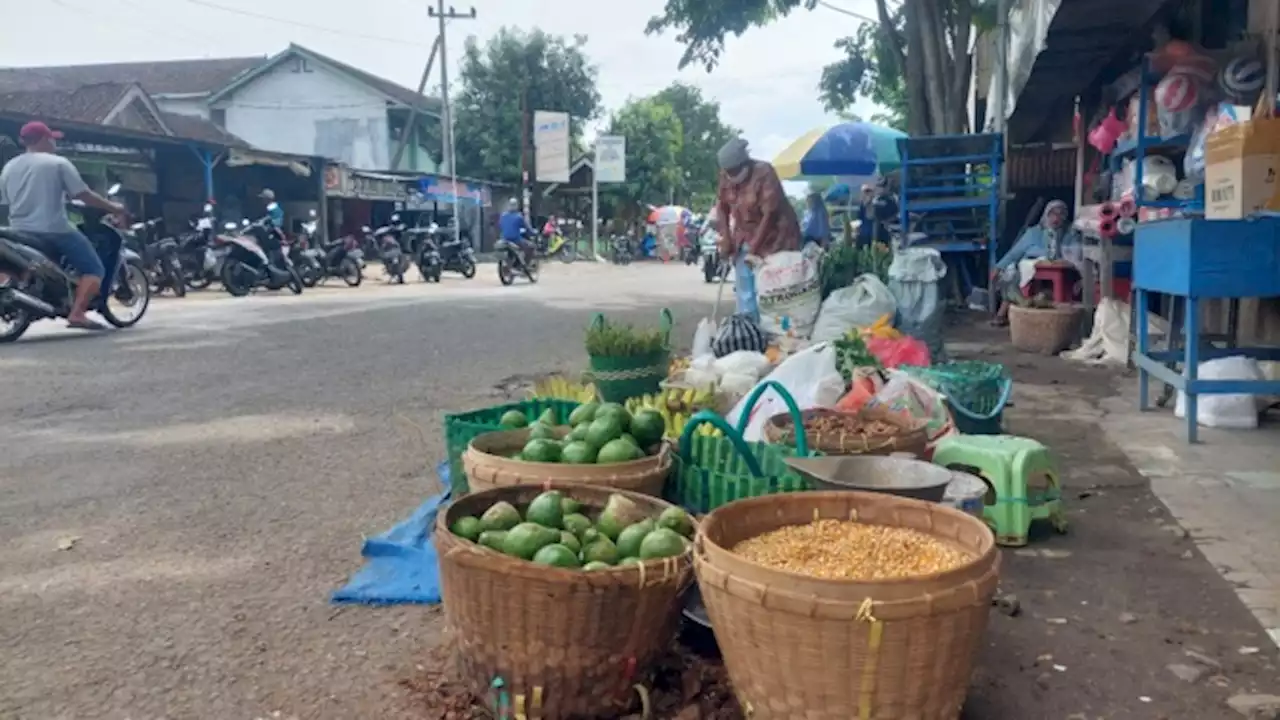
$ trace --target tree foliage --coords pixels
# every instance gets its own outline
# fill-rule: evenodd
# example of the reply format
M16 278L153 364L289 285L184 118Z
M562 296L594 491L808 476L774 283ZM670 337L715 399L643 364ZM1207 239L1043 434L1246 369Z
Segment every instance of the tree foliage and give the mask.
M626 182L601 187L610 195L621 218L629 222L636 222L642 216L648 204L662 205L685 181L680 163L684 145L684 127L674 108L667 102L657 97L631 99L611 117L607 134L624 136L626 140Z
M656 94L654 98L669 105L682 125L683 141L677 166L684 172L674 188L677 201L703 212L713 202L718 183L718 167L716 157L720 148L741 131L721 121L719 103L706 99L698 88L687 84L676 82Z
M518 185L521 181L521 145L526 146L528 170L533 173L532 120L534 110L566 111L571 117L571 144L580 149L583 125L601 114L601 97L597 87L597 69L583 52L585 37L563 38L536 29L528 33L504 27L482 47L469 37L459 69L460 90L454 100L455 153L458 173Z
M875 0L877 23L864 25L836 46L844 56L823 71L821 93L829 109L846 109L859 96L869 97L887 110L881 120L920 135L960 133L967 129L966 109L972 69L971 41L973 28L985 29L993 23L994 0L905 0L891 7L887 0ZM646 31L653 33L675 30L679 41L686 46L679 67L697 63L713 69L724 50L726 36L739 36L751 27L763 25L800 8L813 10L818 0L667 0L663 14L650 20Z

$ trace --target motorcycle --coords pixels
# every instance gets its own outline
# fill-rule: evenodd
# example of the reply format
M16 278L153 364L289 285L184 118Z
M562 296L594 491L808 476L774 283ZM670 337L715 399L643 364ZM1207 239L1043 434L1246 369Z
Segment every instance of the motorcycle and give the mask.
M420 274L426 282L440 282L443 269L442 258L437 239L439 228L437 224L433 223L425 228L415 228L411 235L411 250L414 254L418 265Z
M215 246L215 218L213 205L205 203L202 215L189 221L190 231L180 235L178 239L178 257L182 267L184 279L188 288L194 290L205 289L220 277L222 261L226 253L224 248Z
M297 270L304 287L313 289L326 275L323 263L322 251L311 246L317 228L316 211L310 210L310 220L302 224L302 231L289 246L288 254L291 262Z
M174 238L163 236L164 222L162 218L157 218L142 222L134 222L126 235L126 246L131 246L140 254L153 295L162 293L165 289L171 289L177 297L184 297L186 293L186 283L182 266L178 254L178 243Z
M329 277L341 278L349 287L358 287L362 282L363 253L360 242L355 237L349 236L330 242L322 247L322 271L321 284Z
M633 253L630 237L625 235L620 236L616 235L611 238L612 254L611 260L614 264L623 265L629 265L633 259Z
M495 245L495 250L499 251L498 268L499 278L502 284L508 286L512 284L519 274L523 274L531 283L536 283L538 278L539 264L535 255L526 263L523 249L516 245L505 240L499 240Z
M78 279L65 264L58 262L56 253L38 238L7 228L0 228L0 343L14 342L25 334L31 323L42 319L65 318L70 313ZM83 220L77 227L91 242L106 266L114 268L113 280L90 305L111 325L118 328L129 328L141 320L149 306L151 291L141 257L124 245L124 235L105 212L89 208L77 199L74 204ZM121 189L117 183L108 190L107 198L115 198ZM120 303L120 308L112 307L112 299Z
M405 284L405 274L411 266L412 261L409 255L405 253L398 236L401 230L398 224L398 215L392 215L392 225L383 226L372 232L372 236L375 240L379 257L383 265L389 281L393 280L399 284ZM368 232L368 228L364 227L364 231Z
M708 227L703 230L699 237L699 246L701 258L701 264L705 282L710 283L714 282L727 270L725 261L721 258L718 247L719 237L718 233Z
M443 271L457 272L467 279L473 278L476 273L475 253L470 243L468 236L460 234L456 239L450 228L445 228L433 234L439 239L438 245Z
M234 223L227 223L225 228L229 233L218 237L218 242L228 248L228 254L223 264L221 278L222 284L232 296L242 297L259 287L273 291L287 287L295 295L303 293L303 285L300 277L284 250L279 233L267 216L238 228Z
M569 264L577 259L576 246L568 241L558 227L547 227L538 240L538 256L545 258L559 257L562 263Z

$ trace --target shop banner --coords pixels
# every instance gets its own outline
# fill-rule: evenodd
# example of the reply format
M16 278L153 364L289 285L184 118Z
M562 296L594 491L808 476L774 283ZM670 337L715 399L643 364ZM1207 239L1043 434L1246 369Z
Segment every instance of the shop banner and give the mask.
M570 119L567 113L544 111L539 110L534 112L534 135L536 174L537 181L551 183L565 183L570 181Z
M488 186L457 181L436 177L423 177L419 183L419 190L426 200L451 204L490 206L492 202Z
M596 141L594 169L596 182L601 183L622 183L626 181L626 140L624 136L599 136Z

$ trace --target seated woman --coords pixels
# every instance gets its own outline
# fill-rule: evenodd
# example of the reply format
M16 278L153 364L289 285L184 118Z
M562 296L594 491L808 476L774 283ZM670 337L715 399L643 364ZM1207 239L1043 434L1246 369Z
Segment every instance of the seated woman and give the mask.
M1077 240L1067 222L1067 206L1062 200L1053 200L1046 205L1038 224L1024 228L1019 238L992 270L992 292L1000 292L1001 303L993 324L999 326L1007 325L1010 303L1024 296L1022 290L1034 277L1036 260L1056 261L1063 257L1063 251L1066 245Z

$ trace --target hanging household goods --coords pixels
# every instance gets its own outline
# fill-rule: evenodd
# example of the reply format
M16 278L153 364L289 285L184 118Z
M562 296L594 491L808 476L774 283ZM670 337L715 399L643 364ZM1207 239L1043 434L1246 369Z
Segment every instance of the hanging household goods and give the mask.
M704 410L690 420L679 440L676 463L663 496L694 513L705 513L734 500L762 495L808 490L810 485L804 477L786 465L785 458L793 456L805 457L811 454L802 432L793 449L762 442L746 442L742 436L743 425L751 414L743 412L738 428L733 428L720 415ZM767 390L773 389L787 405L793 418L800 418L800 410L784 387L772 380L760 384L746 400L746 407L754 407ZM708 424L719 429L723 437L704 435L698 432L699 427Z
M603 355L589 354L589 375L597 387L601 398L608 402L623 403L629 398L657 392L663 379L667 377L670 361L670 334L674 321L670 310L664 307L660 312L660 330L664 337L664 345L661 349L634 355ZM608 323L603 314L595 314L590 327L592 331L606 328Z

